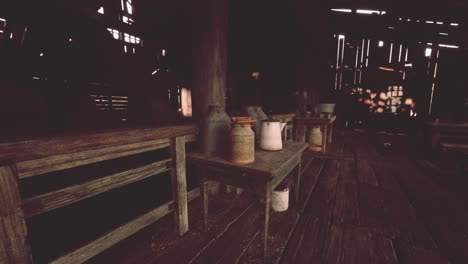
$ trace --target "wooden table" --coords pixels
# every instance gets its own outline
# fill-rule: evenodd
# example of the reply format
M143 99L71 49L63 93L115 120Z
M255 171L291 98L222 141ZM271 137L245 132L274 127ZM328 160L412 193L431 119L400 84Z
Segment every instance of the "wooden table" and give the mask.
M270 115L271 118L275 120L279 120L286 123L285 127L282 131L282 138L283 142L286 141L292 140L294 139L293 132L294 119L296 115L296 113L291 113L287 114L276 114Z
M275 187L283 181L294 168L298 167L294 199L297 201L299 192L299 188L301 165L301 159L303 151L307 148L308 144L300 142L286 142L281 151L270 151L256 150L255 157L255 162L250 164L235 164L218 155L209 155L198 153L187 153L187 161L198 168L200 172L199 177L201 192L203 196L204 218L204 224L206 229L208 222L208 191L207 185L208 181L216 181L250 191L260 196L260 200L265 204L264 239L264 256L266 256L269 219L270 211L270 199L272 191Z
M327 141L330 145L332 141L333 126L333 122L336 120L336 116L326 117L317 117L312 116L312 117L295 117L296 124L296 128L298 129L297 141L305 142L305 137L306 131L305 127L317 126L317 125L321 127L322 135L322 152L326 152Z

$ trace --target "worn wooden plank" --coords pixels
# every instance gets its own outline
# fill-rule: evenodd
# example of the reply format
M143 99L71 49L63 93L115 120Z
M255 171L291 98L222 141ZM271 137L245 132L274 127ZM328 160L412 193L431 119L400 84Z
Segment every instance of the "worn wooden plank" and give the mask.
M344 233L342 227L338 225L331 225L330 230L325 243L323 254L323 259L328 263L340 263L340 258L343 253L341 252L344 250L344 246L342 244L343 237Z
M333 215L333 219L338 222L359 225L359 211L358 194L358 190L356 176L356 169L355 162L343 161L340 170L340 174L338 183L336 191L336 196L334 206Z
M31 251L27 236L27 230L25 218L21 205L21 199L15 166L2 166L0 169L0 263L32 263Z
M389 218L388 211L386 207L385 196L383 193L383 189L375 186L364 183L358 184L359 190L359 194L358 196L360 223L361 226L369 227L373 227L378 232L385 234L392 234L392 224Z
M376 263L374 264L383 263L394 264L398 263L398 262L393 244L391 240L384 237L380 235L373 233L371 233L371 243L370 243L372 255L373 262L370 263Z
M317 219L308 214L301 215L295 228L294 232L288 242L279 262L280 263L295 263L299 249L304 241L304 237L306 230L310 230L310 228Z
M309 201L312 191L316 185L320 174L321 174L325 164L325 160L319 159L313 159L309 164L307 168L302 174L301 187L299 190L299 198L297 202L297 210L302 213L305 209L306 206Z
M376 159L374 159L372 163L369 163L373 169L378 182L381 187L387 190L390 190L396 192L400 192L401 194L401 188L399 184L394 175L395 171L392 171L392 167L393 168L395 163L390 162L390 159L386 160Z
M177 232L181 235L185 234L189 229L188 216L187 193L186 167L185 152L185 136L171 138L171 145L170 150L171 156L173 163L173 167L171 171L172 193L175 206L175 217Z
M72 186L47 193L29 198L23 201L25 213L28 218L37 215L74 203L110 190L121 187L126 185L149 177L169 170L167 165L170 161L170 159L166 159L136 168L113 174Z
M296 225L299 218L299 214L291 208L284 212L274 212L271 217L270 229L268 241L269 245L269 249L266 258L266 263L279 263L281 257L286 247L286 245L293 233ZM263 243L261 236L257 236L245 252L236 263L264 263L263 254L262 256Z
M341 252L340 258L340 263L372 263L371 257L369 253L370 245L370 231L364 230L349 226L341 226L340 229L342 233L341 236L342 241L341 241L343 248Z
M195 258L190 261L190 263L234 263L243 250L242 244L249 241L253 238L260 228L259 222L263 222L263 217L260 212L264 206L257 203L255 205L250 207L245 213L234 222L227 226L226 231L219 235L215 240L210 243L209 247L205 247Z
M337 263L348 264L371 263L376 264L385 263L394 264L398 263L394 248L393 249L392 241L380 235L372 233L369 229L365 228L348 225L334 225L331 226L330 233L325 244L323 258L326 263Z
M369 163L373 161L360 159L356 161L357 165L357 177L359 182L362 183L366 183L375 186L379 185L374 171L372 167Z
M121 226L101 237L91 242L86 245L67 254L51 262L53 264L58 264L63 263L65 264L82 263L86 261L123 240L168 214L174 210L174 201L171 201ZM191 200L199 196L200 192L198 188L196 188L188 193L188 198Z
M25 178L37 175L54 171L66 169L98 162L116 158L123 157L140 153L164 148L169 146L171 140L167 139L161 139L114 147L80 152L61 155L55 155L44 158L19 162L17 164L19 176L21 178Z
M320 259L326 237L329 227L329 219L314 217L316 216L310 216L311 218L307 229L304 231L303 240L301 244L298 248L296 257L293 263L308 263L315 262Z
M332 159L347 160L351 161L355 159L354 155L348 155L337 153L325 153L317 152L307 151L303 154L307 157L310 158L315 158L331 160Z
M411 245L404 243L399 243L397 248L399 263L404 264L422 263L429 264L449 264L451 263L447 257L441 255L440 250L429 250L422 248L415 247Z
M100 149L125 145L141 142L194 134L198 132L197 128L195 124L189 124L187 125L182 125L158 127L152 127L128 129L121 129L109 131L93 132L85 134L81 133L61 135L52 135L29 139L25 139L13 142L6 142L0 143L0 164L11 164L23 161L30 160L39 159L47 157L80 152Z
M467 233L461 231L464 223L457 224L453 225L452 219L456 220L457 216L455 214L449 215L442 215L430 214L426 213L425 218L426 223L428 228L432 235L437 245L440 249L442 253L448 255L451 262L456 263L468 263L468 237Z
M320 217L325 217L326 215L327 221L331 216L333 209L336 191L336 187L338 182L339 173L341 169L341 161L337 160L328 160L325 164L322 172L318 178L317 182L312 192L307 205L304 211L315 216Z
M458 263L468 262L468 251L465 250L468 248L468 239L465 234L468 233L468 218L466 209L459 210L462 208L466 208L466 204L462 201L454 194L438 185L433 182L430 177L426 176L411 163L405 160L398 160L399 165L397 173L395 175L402 187L405 194L411 202L415 209L418 217L422 218L428 230L437 246L445 254L449 256L451 261Z
M145 263L188 263L195 258L206 248L208 248L237 221L247 212L250 212L249 208L254 205L254 199L246 193L237 198L234 194L219 194L210 201L211 206L208 230L204 230L203 225L202 203L201 198L197 203L190 207L192 213L189 218L192 227L188 233L181 237L174 234L163 229L159 229L158 233L153 238L153 256Z

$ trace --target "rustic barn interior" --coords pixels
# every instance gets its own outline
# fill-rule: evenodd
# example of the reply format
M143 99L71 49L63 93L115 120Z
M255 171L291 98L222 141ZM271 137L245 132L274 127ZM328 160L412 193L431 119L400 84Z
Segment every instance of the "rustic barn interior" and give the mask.
M0 263L130 263L134 264L189 263L468 263L468 87L464 75L468 73L468 0L423 1L383 0L280 1L214 0L55 0L33 1L16 0L0 5Z

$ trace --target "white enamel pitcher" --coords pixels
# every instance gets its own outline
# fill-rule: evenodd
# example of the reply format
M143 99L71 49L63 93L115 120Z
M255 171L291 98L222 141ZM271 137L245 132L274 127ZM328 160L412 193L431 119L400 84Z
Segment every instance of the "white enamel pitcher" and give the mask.
M263 120L261 121L260 144L260 148L264 150L273 151L282 150L282 138L281 133L284 128L286 123L275 120Z

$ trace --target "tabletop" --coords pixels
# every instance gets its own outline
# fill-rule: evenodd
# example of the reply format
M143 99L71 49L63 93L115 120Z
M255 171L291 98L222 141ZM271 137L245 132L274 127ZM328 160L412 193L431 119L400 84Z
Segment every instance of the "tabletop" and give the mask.
M269 178L273 178L288 165L294 159L308 147L308 143L298 142L283 142L283 149L279 151L267 151L259 149L255 149L255 162L248 164L239 164L233 163L221 156L213 154L213 155L198 153L187 153L187 161L199 165L209 165L247 172L253 173L253 174Z
M312 121L323 122L325 123L330 122L330 123L336 120L336 116L333 116L329 118L325 118L310 116L312 117L295 117L295 119L302 121Z

